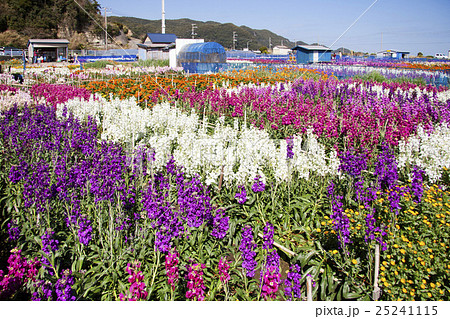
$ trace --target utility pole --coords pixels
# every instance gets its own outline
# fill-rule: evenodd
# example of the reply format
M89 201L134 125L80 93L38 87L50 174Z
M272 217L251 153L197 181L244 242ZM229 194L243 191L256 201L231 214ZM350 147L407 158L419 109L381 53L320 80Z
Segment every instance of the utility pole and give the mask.
M269 50L271 50L272 46L271 37L269 37Z
M237 39L236 40L237 34L234 30L233 32L233 50L235 50Z
M253 41L252 40L248 40L250 41L247 41L247 50L249 50L249 43Z
M164 0L162 0L162 34L165 34L165 13L164 4Z
M195 36L198 34L195 33L195 29L197 28L196 24L191 24L192 28L191 35L193 40L194 38L195 40Z
M108 50L107 45L108 47L108 41L107 24L107 9L110 9L106 7L104 7L105 23L105 50Z

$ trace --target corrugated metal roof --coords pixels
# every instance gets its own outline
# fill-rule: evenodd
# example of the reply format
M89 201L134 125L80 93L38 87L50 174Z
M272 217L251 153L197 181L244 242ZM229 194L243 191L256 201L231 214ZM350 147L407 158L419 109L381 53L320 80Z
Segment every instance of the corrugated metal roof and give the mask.
M331 50L330 48L320 45L299 45L291 49L294 50L301 48L307 50Z
M65 39L29 39L28 43L67 43L68 45L69 41L70 40Z
M170 33L165 34L151 33L147 33L148 39L149 37L153 44L154 43L167 43L167 44L175 42L177 37L176 36L175 34L168 34Z

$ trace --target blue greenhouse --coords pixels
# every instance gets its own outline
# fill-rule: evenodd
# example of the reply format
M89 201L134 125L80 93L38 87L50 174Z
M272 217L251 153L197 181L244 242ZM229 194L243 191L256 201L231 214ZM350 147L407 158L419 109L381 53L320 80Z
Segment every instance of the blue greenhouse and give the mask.
M205 43L198 43L188 44L183 47L178 54L177 59L177 64L182 67L186 72L193 73L211 73L218 72L226 68L226 53L224 47L218 43L214 42L207 42Z

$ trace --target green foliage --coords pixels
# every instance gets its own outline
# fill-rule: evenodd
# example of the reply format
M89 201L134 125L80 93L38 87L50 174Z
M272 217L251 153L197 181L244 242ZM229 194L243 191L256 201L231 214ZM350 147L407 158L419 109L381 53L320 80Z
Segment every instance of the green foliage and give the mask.
M133 64L131 65L145 67L149 67L153 66L154 67L158 67L169 66L169 60L153 60L150 59L146 60L140 60L137 62L133 62Z
M45 1L31 0L6 0L0 7L0 33L5 26L10 30L14 30L28 37L55 37L58 29L67 27L70 30L81 32L91 25L91 20L85 11L94 16L98 13L99 5L96 0L88 0L78 1L79 4L83 6L83 10L78 4L70 0L49 0Z
M263 54L268 54L268 48L265 46L263 46L259 48L259 51Z

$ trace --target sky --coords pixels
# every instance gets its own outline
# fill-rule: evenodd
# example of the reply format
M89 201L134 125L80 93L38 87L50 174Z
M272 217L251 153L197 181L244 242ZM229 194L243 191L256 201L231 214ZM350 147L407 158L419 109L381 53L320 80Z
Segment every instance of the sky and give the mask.
M344 47L352 50L370 53L388 49L407 51L414 55L421 51L424 55L434 55L438 53L449 54L450 46L450 0L291 0L229 0L225 1L203 0L196 1L182 0L165 0L165 18L170 19L187 18L202 21L214 21L222 23L232 23L239 26L244 25L254 29L267 29L292 41L303 41L310 44L316 42L334 49ZM102 8L107 8L108 16L127 16L153 20L161 19L162 0L96 0ZM166 22L166 33L170 33L170 22Z

